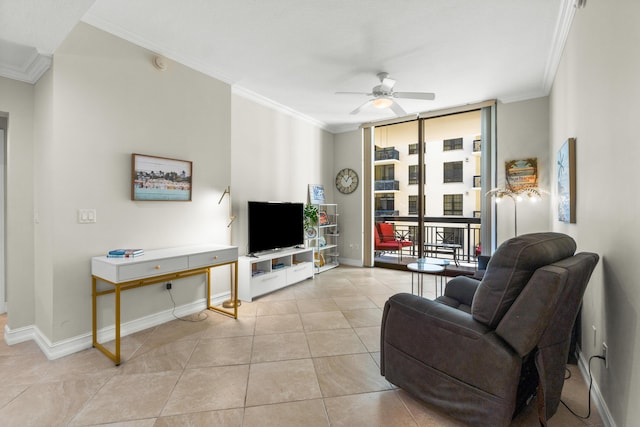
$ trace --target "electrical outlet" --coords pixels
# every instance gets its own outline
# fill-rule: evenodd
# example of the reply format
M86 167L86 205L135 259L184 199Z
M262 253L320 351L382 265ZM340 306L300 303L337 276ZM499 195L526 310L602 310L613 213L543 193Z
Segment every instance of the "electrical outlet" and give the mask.
M173 283L170 282L166 283L166 288L167 290L171 290L172 288L172 284Z
M608 347L605 341L602 344L602 356L604 359L605 368L609 368L609 358L610 356L608 351Z

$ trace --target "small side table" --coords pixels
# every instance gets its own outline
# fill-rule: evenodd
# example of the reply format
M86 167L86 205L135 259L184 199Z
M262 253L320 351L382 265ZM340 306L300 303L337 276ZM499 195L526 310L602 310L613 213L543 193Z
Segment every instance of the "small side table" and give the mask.
M412 294L414 291L414 280L413 278L414 272L418 273L417 284L417 289L420 296L423 296L423 274L439 274L442 281L442 275L445 269L445 266L428 263L423 264L425 265L420 265L417 263L411 263L406 266L412 273ZM437 297L437 276L434 277L435 283L435 293Z

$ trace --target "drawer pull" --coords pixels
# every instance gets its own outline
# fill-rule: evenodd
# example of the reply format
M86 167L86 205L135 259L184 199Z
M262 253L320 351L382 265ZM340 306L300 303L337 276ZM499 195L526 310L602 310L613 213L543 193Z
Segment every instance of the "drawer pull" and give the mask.
M154 268L154 269L159 270L161 268L160 265L156 265Z

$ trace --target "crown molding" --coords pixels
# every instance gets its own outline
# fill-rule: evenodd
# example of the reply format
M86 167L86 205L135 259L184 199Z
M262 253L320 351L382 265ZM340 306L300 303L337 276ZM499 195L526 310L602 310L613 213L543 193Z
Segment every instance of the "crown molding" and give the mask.
M277 111L301 120L329 132L333 132L326 123L312 118L293 109L254 92L241 86L233 85L232 88L232 93Z
M0 61L0 76L33 84L37 83L40 78L50 67L52 63L52 57L45 55L39 54L34 47L33 53L26 58L19 64L14 64L4 61Z
M564 0L561 5L553 37L552 44L545 69L543 80L543 89L545 94L549 94L555 78L562 56L564 49L576 11L576 0Z

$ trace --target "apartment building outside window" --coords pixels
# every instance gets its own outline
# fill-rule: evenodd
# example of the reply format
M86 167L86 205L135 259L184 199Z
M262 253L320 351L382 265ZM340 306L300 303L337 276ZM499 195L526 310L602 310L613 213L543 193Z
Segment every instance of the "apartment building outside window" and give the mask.
M443 151L462 150L463 148L463 138L454 138L452 139L447 139L443 140Z
M408 144L408 153L409 155L413 155L418 154L418 143ZM425 151L426 153L426 148Z
M443 164L444 174L443 181L444 183L463 182L463 161L456 161L454 162L446 162Z
M408 198L408 214L411 215L418 215L418 196L416 195L409 195ZM426 197L423 204L425 207L425 211L426 209Z
M463 194L443 194L443 216L463 216Z
M408 184L413 185L415 185L419 183L418 178L419 174L418 176L419 170L418 165L409 165L408 168Z

